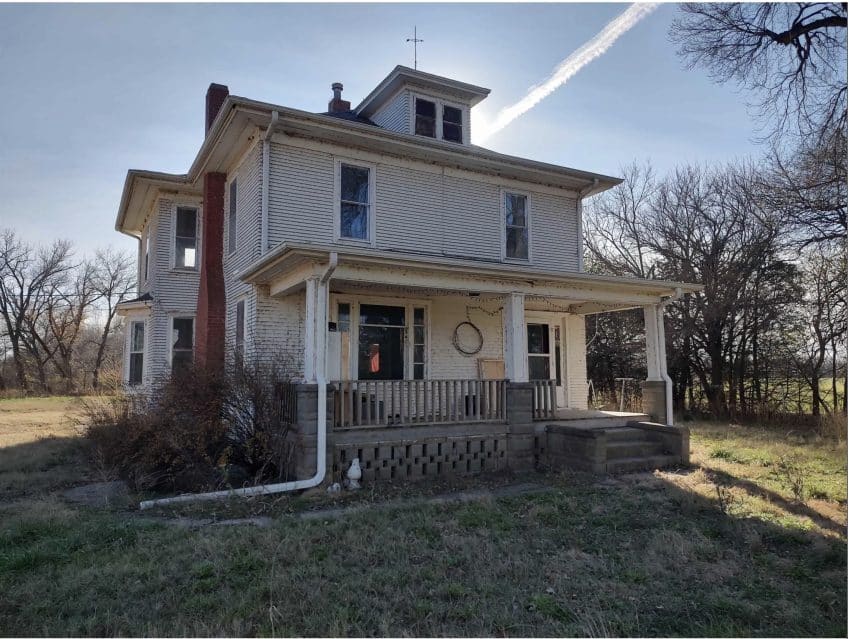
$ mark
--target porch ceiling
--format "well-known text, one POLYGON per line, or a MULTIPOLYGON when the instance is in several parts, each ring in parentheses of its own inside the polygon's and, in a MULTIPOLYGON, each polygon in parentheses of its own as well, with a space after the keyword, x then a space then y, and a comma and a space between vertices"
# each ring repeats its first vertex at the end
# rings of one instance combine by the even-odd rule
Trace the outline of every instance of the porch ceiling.
POLYGON ((549 310, 582 314, 589 314, 655 304, 679 291, 690 292, 700 290, 701 286, 683 283, 601 276, 579 273, 566 274, 507 265, 497 262, 476 262, 439 256, 392 252, 339 246, 291 245, 278 247, 239 274, 240 279, 249 283, 268 287, 271 296, 283 296, 302 288, 307 279, 321 276, 328 264, 331 253, 338 253, 338 265, 333 274, 331 290, 342 292, 381 291, 385 293, 429 295, 502 296, 515 292, 526 294, 526 307, 531 310, 549 310))

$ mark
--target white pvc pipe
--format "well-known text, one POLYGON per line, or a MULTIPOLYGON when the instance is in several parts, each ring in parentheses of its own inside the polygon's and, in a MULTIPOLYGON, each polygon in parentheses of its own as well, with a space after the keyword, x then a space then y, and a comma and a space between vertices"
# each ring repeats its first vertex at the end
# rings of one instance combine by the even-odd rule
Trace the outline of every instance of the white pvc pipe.
POLYGON ((308 479, 212 492, 187 494, 174 497, 142 501, 139 506, 141 510, 160 505, 212 500, 236 496, 249 496, 280 493, 311 488, 320 485, 326 476, 327 418, 327 381, 325 377, 326 372, 328 291, 327 284, 338 264, 338 254, 334 251, 330 256, 329 264, 321 278, 317 299, 317 317, 316 322, 321 328, 320 353, 317 353, 316 381, 318 386, 317 425, 317 454, 316 473, 308 479))

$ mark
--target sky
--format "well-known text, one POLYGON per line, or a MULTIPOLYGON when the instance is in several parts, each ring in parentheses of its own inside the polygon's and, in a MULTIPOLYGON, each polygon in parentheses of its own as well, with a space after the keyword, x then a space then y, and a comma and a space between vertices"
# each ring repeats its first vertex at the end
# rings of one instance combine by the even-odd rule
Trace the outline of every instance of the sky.
MULTIPOLYGON (((135 241, 114 231, 114 221, 128 168, 186 173, 203 140, 205 91, 211 82, 227 84, 232 94, 315 112, 326 111, 333 81, 344 83, 343 97, 355 105, 398 64, 413 66, 413 49, 404 39, 418 29, 420 70, 491 88, 491 95, 476 108, 475 119, 493 120, 499 111, 521 99, 531 87, 544 81, 556 66, 629 6, 625 4, 362 4, 100 5, 0 5, 0 228, 11 227, 30 242, 46 243, 56 238, 71 239, 80 255, 108 245, 135 251, 135 241)), ((703 69, 686 70, 666 33, 678 7, 666 3, 646 17, 554 92, 482 144, 499 152, 615 176, 629 162, 649 160, 662 173, 684 163, 724 162, 762 154, 756 126, 735 86, 714 84, 703 69)))

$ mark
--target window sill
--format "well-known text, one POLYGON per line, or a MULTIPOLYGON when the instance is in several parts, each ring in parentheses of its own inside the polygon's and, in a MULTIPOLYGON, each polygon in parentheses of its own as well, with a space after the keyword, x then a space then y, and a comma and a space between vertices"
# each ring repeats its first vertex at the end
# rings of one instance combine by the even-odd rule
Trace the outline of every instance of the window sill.
POLYGON ((169 271, 170 273, 191 274, 199 274, 199 268, 181 267, 172 267, 169 271))
POLYGON ((503 257, 502 260, 503 262, 508 263, 527 265, 530 264, 530 258, 521 258, 503 257))
POLYGON ((359 246, 370 247, 374 247, 376 243, 371 240, 367 239, 363 239, 342 237, 337 237, 335 241, 340 244, 347 244, 359 246))

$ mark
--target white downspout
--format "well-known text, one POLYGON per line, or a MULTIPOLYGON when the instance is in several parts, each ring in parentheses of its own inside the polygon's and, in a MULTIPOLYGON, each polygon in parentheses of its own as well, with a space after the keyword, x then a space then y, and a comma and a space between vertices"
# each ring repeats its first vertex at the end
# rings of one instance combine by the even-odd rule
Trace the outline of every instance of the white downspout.
POLYGON ((327 423, 327 383, 326 376, 328 283, 338 265, 338 253, 332 252, 327 266, 320 280, 322 285, 318 296, 316 324, 320 327, 319 353, 317 353, 316 379, 318 387, 317 422, 317 448, 316 473, 309 479, 235 489, 182 495, 174 497, 142 501, 139 506, 141 510, 154 506, 199 501, 213 500, 235 496, 249 496, 287 492, 315 487, 323 482, 326 474, 327 423))
POLYGON ((260 255, 264 255, 268 249, 269 204, 270 158, 270 139, 279 119, 279 114, 276 110, 272 112, 271 121, 263 136, 262 177, 261 200, 261 222, 260 255))
POLYGON ((656 315, 658 341, 660 368, 660 374, 665 384, 665 397, 666 419, 667 425, 673 425, 674 421, 672 382, 667 370, 666 345, 666 340, 664 322, 664 308, 673 301, 680 299, 683 295, 682 289, 677 287, 675 290, 674 295, 664 300, 658 305, 656 315))

